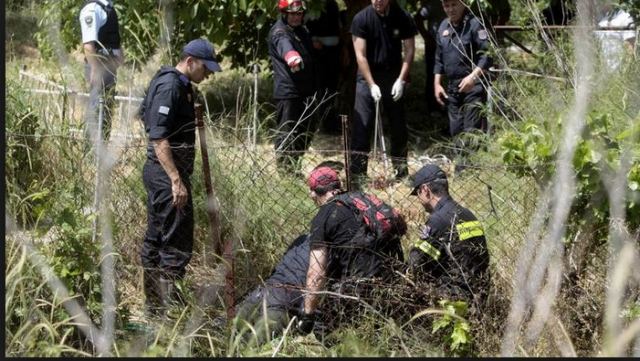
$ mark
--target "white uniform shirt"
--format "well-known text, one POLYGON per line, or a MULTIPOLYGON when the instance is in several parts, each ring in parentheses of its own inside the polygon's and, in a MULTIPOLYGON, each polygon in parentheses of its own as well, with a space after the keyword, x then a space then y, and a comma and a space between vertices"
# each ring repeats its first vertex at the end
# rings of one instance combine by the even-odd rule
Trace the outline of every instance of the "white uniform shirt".
POLYGON ((614 28, 619 30, 597 30, 593 32, 600 41, 601 51, 603 55, 605 62, 609 69, 614 70, 618 68, 625 53, 624 46, 624 41, 629 41, 633 42, 636 35, 635 25, 629 13, 621 10, 619 10, 606 14, 598 23, 598 27, 614 28))
MULTIPOLYGON (((81 26, 82 36, 82 44, 94 41, 98 42, 98 35, 99 29, 107 22, 107 13, 99 4, 92 2, 83 7, 80 12, 79 18, 81 26)), ((111 5, 111 1, 105 0, 97 0, 104 5, 111 5)))

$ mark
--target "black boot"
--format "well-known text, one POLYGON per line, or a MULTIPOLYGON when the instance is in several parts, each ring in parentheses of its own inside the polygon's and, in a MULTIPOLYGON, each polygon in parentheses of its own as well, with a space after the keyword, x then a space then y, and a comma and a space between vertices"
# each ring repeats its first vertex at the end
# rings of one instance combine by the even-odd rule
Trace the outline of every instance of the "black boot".
POLYGON ((145 297, 145 315, 152 318, 162 317, 164 310, 160 289, 160 276, 158 270, 150 268, 145 268, 143 271, 143 282, 145 297))

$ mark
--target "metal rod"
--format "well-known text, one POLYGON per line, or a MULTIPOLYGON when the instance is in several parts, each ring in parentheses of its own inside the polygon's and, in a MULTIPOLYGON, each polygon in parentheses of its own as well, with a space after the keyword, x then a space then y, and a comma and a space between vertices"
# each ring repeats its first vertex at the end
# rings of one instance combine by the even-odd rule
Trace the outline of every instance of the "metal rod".
MULTIPOLYGON (((208 216, 211 234, 211 245, 216 255, 221 255, 221 243, 219 214, 219 208, 212 184, 208 153, 206 141, 206 132, 204 127, 203 114, 203 105, 197 102, 195 105, 196 125, 198 132, 201 151, 203 175, 207 197, 207 201, 206 208, 208 216)), ((208 251, 205 243, 205 249, 204 253, 205 263, 209 265, 213 265, 213 260, 212 256, 208 251)))
POLYGON ((254 82, 253 105, 253 122, 252 126, 253 130, 251 142, 252 150, 254 150, 256 146, 257 140, 257 123, 258 111, 257 113, 258 107, 258 74, 260 70, 258 63, 254 63, 253 66, 254 82))
MULTIPOLYGON (((97 236, 97 225, 99 201, 99 191, 101 187, 101 176, 100 178, 101 170, 102 146, 102 128, 104 120, 104 97, 100 95, 98 109, 98 130, 93 132, 96 149, 96 175, 94 195, 94 202, 93 209, 96 216, 93 218, 93 227, 92 242, 95 243, 97 236)), ((85 111, 93 111, 93 109, 88 109, 85 111)))
POLYGON ((342 126, 342 135, 343 141, 344 159, 347 191, 351 191, 351 187, 350 164, 350 145, 348 116, 343 114, 340 115, 342 126))

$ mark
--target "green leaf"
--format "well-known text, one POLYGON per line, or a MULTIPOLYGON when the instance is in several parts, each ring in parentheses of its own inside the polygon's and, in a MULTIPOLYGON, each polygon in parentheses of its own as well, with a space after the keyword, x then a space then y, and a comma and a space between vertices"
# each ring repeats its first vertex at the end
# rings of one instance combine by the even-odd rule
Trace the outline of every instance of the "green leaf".
POLYGON ((435 321, 432 326, 432 333, 434 333, 443 328, 449 325, 450 321, 450 320, 443 317, 435 321))

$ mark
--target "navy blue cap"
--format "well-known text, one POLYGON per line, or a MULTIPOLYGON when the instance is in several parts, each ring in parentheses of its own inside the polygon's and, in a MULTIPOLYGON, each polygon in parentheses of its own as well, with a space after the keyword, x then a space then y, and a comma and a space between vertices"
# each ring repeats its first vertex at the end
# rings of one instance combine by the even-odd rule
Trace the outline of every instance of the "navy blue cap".
POLYGON ((417 195, 417 192, 420 185, 431 182, 438 179, 447 179, 447 177, 443 170, 435 164, 427 164, 417 171, 414 176, 413 185, 413 190, 410 195, 417 195))
POLYGON ((183 49, 181 53, 192 56, 202 60, 206 67, 212 72, 218 72, 222 71, 216 59, 215 51, 212 44, 208 41, 202 38, 198 38, 189 42, 183 49))

